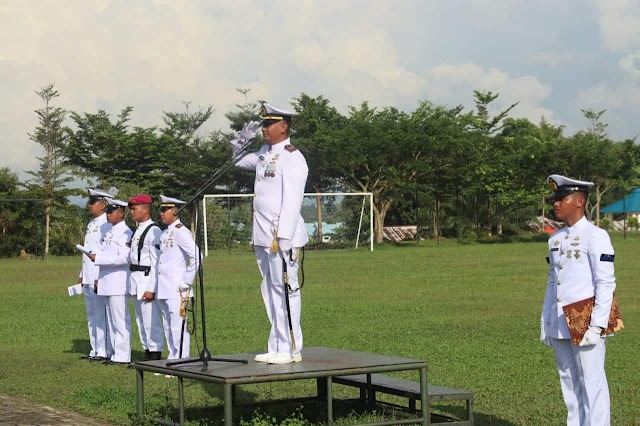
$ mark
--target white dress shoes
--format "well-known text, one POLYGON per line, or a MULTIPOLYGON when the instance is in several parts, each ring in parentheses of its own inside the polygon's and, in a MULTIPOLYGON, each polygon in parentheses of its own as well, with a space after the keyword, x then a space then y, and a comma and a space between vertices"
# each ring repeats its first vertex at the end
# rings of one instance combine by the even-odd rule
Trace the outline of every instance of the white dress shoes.
POLYGON ((302 361, 302 357, 300 353, 288 354, 290 353, 277 353, 266 360, 270 364, 286 364, 294 362, 298 362, 302 361))
POLYGON ((259 362, 267 362, 269 358, 277 354, 273 352, 267 352, 269 353, 264 353, 258 354, 254 357, 254 361, 259 362))

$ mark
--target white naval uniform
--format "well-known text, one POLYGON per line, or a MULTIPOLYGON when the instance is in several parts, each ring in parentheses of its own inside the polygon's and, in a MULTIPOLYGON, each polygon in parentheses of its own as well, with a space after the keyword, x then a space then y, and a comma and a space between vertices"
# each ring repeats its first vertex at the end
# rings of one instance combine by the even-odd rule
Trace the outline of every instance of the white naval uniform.
POLYGON ((141 235, 148 226, 154 223, 151 219, 138 224, 130 244, 129 265, 150 266, 150 271, 146 273, 142 271, 134 271, 130 272, 129 293, 134 298, 136 321, 142 346, 145 351, 162 352, 164 347, 163 329, 160 310, 156 298, 151 301, 143 301, 142 297, 146 291, 153 292, 157 296, 158 287, 157 282, 157 267, 161 230, 156 225, 146 234, 139 261, 138 260, 138 246, 141 235))
POLYGON ((131 325, 128 304, 129 296, 128 291, 129 271, 128 267, 129 249, 126 244, 131 240, 132 232, 123 220, 111 228, 103 240, 102 250, 95 255, 95 264, 100 267, 98 278, 98 294, 106 299, 107 315, 113 352, 111 360, 115 362, 131 362, 131 325))
MULTIPOLYGON (((179 289, 180 283, 193 284, 198 264, 196 260, 196 247, 191 231, 178 220, 167 227, 161 235, 158 271, 158 288, 157 299, 163 315, 163 324, 169 353, 167 359, 187 358, 190 350, 190 334, 186 323, 187 317, 180 317, 180 309, 181 299, 179 289), (182 354, 180 354, 180 344, 181 334, 182 338, 182 354)), ((189 291, 189 297, 193 293, 189 291)))
POLYGON ((286 140, 274 145, 265 145, 257 152, 248 154, 237 163, 239 167, 257 172, 253 188, 255 193, 252 238, 258 264, 262 277, 261 290, 271 327, 268 342, 268 353, 293 353, 288 324, 283 278, 282 254, 271 252, 270 247, 275 237, 291 240, 294 250, 294 260, 288 259, 289 299, 292 323, 297 353, 303 348, 303 337, 300 325, 301 299, 297 275, 298 265, 297 248, 303 247, 308 241, 303 218, 300 214, 308 172, 308 168, 303 155, 286 140))
MULTIPOLYGON (((105 299, 94 292, 94 283, 98 276, 98 268, 87 255, 82 255, 82 268, 79 277, 81 281, 83 290, 87 315, 89 335, 91 350, 89 354, 90 357, 101 357, 108 358, 111 354, 111 350, 108 340, 108 328, 107 324, 105 299)), ((88 223, 83 245, 87 249, 96 254, 100 249, 102 240, 111 228, 111 224, 107 223, 105 212, 99 216, 93 219, 88 223)))
POLYGON ((591 223, 584 217, 570 227, 564 227, 552 235, 549 240, 549 257, 550 269, 542 314, 542 321, 553 346, 564 400, 568 410, 567 425, 586 426, 601 426, 610 424, 610 406, 609 391, 605 371, 605 337, 602 337, 597 345, 580 347, 572 344, 562 306, 595 296, 595 304, 591 317, 590 326, 607 327, 614 291, 616 286, 613 260, 614 252, 607 232, 591 223))

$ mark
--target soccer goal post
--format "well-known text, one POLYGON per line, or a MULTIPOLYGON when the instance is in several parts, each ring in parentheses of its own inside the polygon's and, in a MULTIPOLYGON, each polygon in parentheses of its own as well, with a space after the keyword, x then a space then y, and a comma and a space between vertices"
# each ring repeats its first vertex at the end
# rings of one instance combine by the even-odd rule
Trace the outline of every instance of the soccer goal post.
MULTIPOLYGON (((373 250, 373 193, 305 193, 301 210, 309 240, 306 248, 310 250, 322 250, 344 248, 373 250)), ((254 194, 216 194, 204 196, 202 206, 204 233, 204 255, 208 256, 210 250, 245 250, 250 249, 254 194)))

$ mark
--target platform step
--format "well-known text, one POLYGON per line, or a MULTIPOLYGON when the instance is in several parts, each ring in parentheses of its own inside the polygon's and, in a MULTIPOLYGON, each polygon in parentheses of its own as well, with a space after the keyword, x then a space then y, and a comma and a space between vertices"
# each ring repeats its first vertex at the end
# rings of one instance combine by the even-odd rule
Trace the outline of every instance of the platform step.
MULTIPOLYGON (((413 395, 416 399, 420 399, 420 383, 418 382, 405 379, 392 377, 382 374, 371 374, 371 380, 374 390, 386 393, 402 396, 409 394, 413 395)), ((429 384, 428 385, 428 398, 434 400, 465 400, 469 398, 473 398, 473 393, 429 384)), ((367 386, 367 374, 361 374, 359 375, 339 376, 332 378, 335 383, 361 388, 367 386)))
MULTIPOLYGON (((420 383, 415 381, 375 373, 371 375, 371 386, 374 401, 377 392, 409 398, 409 410, 415 410, 415 403, 420 400, 421 393, 420 388, 420 383)), ((454 401, 466 401, 467 420, 455 422, 454 424, 461 425, 474 425, 473 401, 474 397, 472 392, 465 391, 428 384, 427 387, 427 397, 429 405, 435 401, 441 400, 454 401)), ((361 391, 361 398, 366 398, 366 393, 368 386, 366 374, 358 374, 360 375, 338 376, 333 378, 333 382, 340 384, 359 388, 361 391)))

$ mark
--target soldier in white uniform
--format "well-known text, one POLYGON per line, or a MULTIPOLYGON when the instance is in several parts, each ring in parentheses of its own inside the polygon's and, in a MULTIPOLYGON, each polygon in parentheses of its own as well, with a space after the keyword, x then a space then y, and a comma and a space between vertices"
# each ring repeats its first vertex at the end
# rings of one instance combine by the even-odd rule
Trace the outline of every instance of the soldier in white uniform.
POLYGON ((161 195, 160 218, 167 227, 162 233, 160 241, 160 251, 158 271, 158 288, 157 299, 162 312, 165 336, 169 352, 167 359, 188 358, 190 349, 190 335, 187 324, 186 304, 192 295, 191 289, 198 266, 196 259, 196 246, 190 230, 180 222, 179 217, 175 215, 177 208, 186 202, 161 195), (180 351, 180 343, 182 339, 182 351, 180 351))
MULTIPOLYGON (((107 360, 110 355, 111 350, 109 346, 105 299, 96 294, 94 284, 98 274, 98 268, 88 257, 82 255, 82 268, 77 282, 82 285, 86 308, 91 349, 90 353, 82 358, 97 361, 107 360)), ((87 227, 83 246, 94 253, 99 251, 104 237, 112 227, 107 221, 105 210, 107 206, 105 198, 111 195, 89 188, 88 210, 92 218, 87 227)))
POLYGON ((100 267, 97 282, 98 295, 102 296, 106 299, 107 315, 113 354, 110 360, 103 362, 108 365, 127 364, 131 362, 131 325, 128 304, 129 296, 128 292, 129 272, 128 264, 129 256, 129 249, 128 244, 132 236, 132 232, 124 221, 126 202, 118 200, 106 199, 108 203, 106 211, 108 222, 112 225, 112 229, 108 232, 103 241, 102 250, 95 254, 87 255, 100 267))
POLYGON ((590 223, 584 215, 589 189, 594 183, 571 179, 558 175, 550 175, 547 180, 554 192, 552 196, 555 216, 567 225, 549 237, 549 258, 550 268, 541 319, 541 340, 545 345, 553 347, 564 400, 568 410, 567 425, 584 426, 602 426, 610 424, 610 405, 609 392, 605 370, 605 336, 600 335, 607 327, 616 283, 614 273, 614 252, 609 236, 606 231, 590 223), (590 326, 578 346, 572 343, 562 306, 595 296, 595 303, 590 320, 590 326))
POLYGON ((160 236, 162 232, 158 226, 151 221, 151 197, 145 194, 140 194, 130 199, 128 204, 132 220, 137 223, 137 228, 134 233, 130 245, 129 263, 130 277, 130 295, 134 297, 136 320, 140 338, 145 354, 145 360, 159 360, 164 347, 163 329, 160 308, 156 300, 158 288, 157 276, 158 256, 160 249, 160 236))
MULTIPOLYGON (((256 355, 256 361, 280 364, 302 361, 301 352, 303 345, 303 338, 300 325, 301 297, 298 280, 298 252, 308 241, 303 219, 300 213, 308 171, 304 157, 296 147, 290 143, 289 134, 291 119, 296 113, 283 110, 264 104, 263 109, 262 132, 265 143, 259 151, 245 155, 236 165, 242 168, 255 171, 254 193, 255 191, 252 239, 257 261, 262 276, 261 291, 271 326, 267 352, 256 355), (283 278, 283 258, 286 262, 289 279, 289 305, 295 343, 291 342, 283 278)), ((232 144, 234 154, 256 136, 259 124, 255 121, 246 124, 232 144)))

